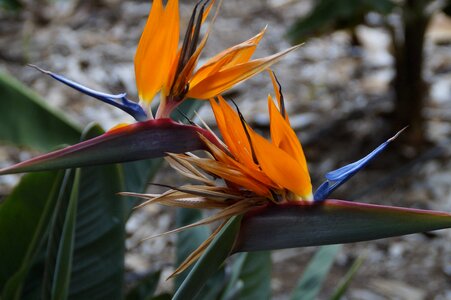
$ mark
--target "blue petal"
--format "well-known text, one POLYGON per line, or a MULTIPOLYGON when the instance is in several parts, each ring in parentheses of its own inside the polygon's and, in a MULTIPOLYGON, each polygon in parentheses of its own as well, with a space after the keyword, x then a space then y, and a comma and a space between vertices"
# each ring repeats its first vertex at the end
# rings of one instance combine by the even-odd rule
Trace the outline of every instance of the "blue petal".
POLYGON ((328 181, 323 182, 318 189, 314 192, 314 201, 320 201, 324 200, 335 190, 363 168, 388 146, 391 142, 397 138, 400 133, 406 129, 405 127, 395 135, 380 145, 370 153, 368 155, 357 161, 327 173, 325 177, 328 181))
POLYGON ((29 65, 34 68, 71 87, 85 94, 104 102, 114 106, 124 111, 129 114, 133 117, 138 121, 144 121, 148 119, 147 115, 143 109, 140 105, 126 98, 126 93, 116 94, 117 95, 99 92, 92 89, 86 87, 80 84, 70 80, 62 76, 40 68, 34 65, 29 65))

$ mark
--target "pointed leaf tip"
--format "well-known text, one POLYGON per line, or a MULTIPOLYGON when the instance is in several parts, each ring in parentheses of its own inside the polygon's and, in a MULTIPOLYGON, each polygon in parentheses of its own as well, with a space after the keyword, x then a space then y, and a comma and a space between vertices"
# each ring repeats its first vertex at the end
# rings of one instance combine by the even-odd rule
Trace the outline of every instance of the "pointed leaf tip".
POLYGON ((124 162, 165 156, 167 152, 182 153, 206 148, 200 137, 202 135, 213 141, 217 141, 210 132, 201 128, 196 126, 177 123, 169 119, 158 119, 136 123, 113 130, 95 138, 46 154, 31 159, 0 170, 0 175, 35 171, 39 171, 96 165, 124 162))
POLYGON ((243 220, 241 228, 234 248, 234 252, 270 250, 299 247, 358 242, 441 229, 451 228, 451 214, 446 212, 433 211, 369 204, 339 200, 328 200, 322 202, 285 205, 271 205, 248 213, 243 220))

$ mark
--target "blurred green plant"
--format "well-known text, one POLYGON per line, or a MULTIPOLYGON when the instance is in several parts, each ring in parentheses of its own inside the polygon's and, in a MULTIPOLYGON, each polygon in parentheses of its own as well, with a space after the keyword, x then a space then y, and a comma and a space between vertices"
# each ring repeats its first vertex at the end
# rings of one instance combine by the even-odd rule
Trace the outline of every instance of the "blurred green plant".
POLYGON ((425 142, 424 123, 422 112, 427 94, 428 88, 423 77, 424 51, 425 33, 433 15, 441 11, 450 15, 451 2, 434 0, 405 0, 401 1, 387 0, 321 0, 316 2, 310 13, 304 17, 300 18, 288 31, 288 36, 294 43, 298 43, 311 37, 330 33, 336 30, 346 29, 351 31, 354 43, 358 43, 354 31, 356 25, 364 24, 386 28, 390 34, 393 46, 394 68, 396 74, 394 80, 395 102, 392 121, 393 126, 396 130, 405 126, 409 126, 409 130, 405 135, 406 141, 412 144, 419 145, 425 142), (368 24, 366 17, 370 13, 378 13, 382 19, 376 24, 368 24))
POLYGON ((0 0, 0 8, 3 8, 9 10, 16 11, 22 8, 23 5, 17 0, 0 0))

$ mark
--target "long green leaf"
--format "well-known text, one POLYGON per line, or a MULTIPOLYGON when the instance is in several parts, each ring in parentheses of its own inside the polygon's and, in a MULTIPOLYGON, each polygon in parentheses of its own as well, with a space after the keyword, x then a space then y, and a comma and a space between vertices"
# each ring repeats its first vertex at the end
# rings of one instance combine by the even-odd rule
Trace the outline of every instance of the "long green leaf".
MULTIPOLYGON (((62 236, 62 233, 66 219, 66 216, 69 204, 69 200, 73 187, 75 173, 73 169, 66 171, 62 182, 60 188, 57 201, 54 206, 52 220, 49 229, 47 247, 41 252, 45 252, 44 276, 42 282, 42 299, 52 299, 52 292, 54 284, 55 273, 58 257, 59 247, 62 236)), ((37 278, 32 278, 33 281, 41 281, 37 278)))
POLYGON ((343 278, 341 279, 332 296, 331 296, 330 300, 338 300, 342 298, 349 286, 351 282, 364 260, 365 259, 361 256, 357 258, 343 278))
POLYGON ((270 250, 277 249, 357 242, 441 229, 451 227, 451 213, 376 205, 338 200, 325 200, 324 202, 311 204, 273 205, 252 211, 244 218, 242 226, 234 248, 234 252, 247 251, 270 250))
MULTIPOLYGON (((198 246, 208 238, 211 232, 207 226, 200 226, 199 227, 195 227, 177 234, 176 255, 176 265, 180 265, 198 246)), ((195 298, 197 300, 205 300, 216 299, 225 286, 225 269, 221 266, 207 281, 204 287, 195 298)), ((187 209, 179 208, 181 209, 177 209, 176 220, 176 227, 180 227, 191 224, 201 219, 203 215, 201 210, 187 209)), ((176 277, 175 283, 176 285, 176 290, 181 285, 186 278, 193 267, 191 267, 176 277)))
POLYGON ((267 251, 261 251, 263 252, 247 253, 241 272, 239 279, 242 283, 242 287, 239 294, 239 299, 243 300, 262 299, 260 300, 271 299, 271 254, 267 251))
MULTIPOLYGON (((69 299, 123 299, 123 277, 124 255, 125 223, 126 213, 124 199, 118 196, 117 193, 124 190, 123 177, 117 165, 108 165, 107 166, 82 168, 80 174, 79 194, 75 236, 75 244, 69 292, 69 299)), ((97 126, 90 128, 87 138, 101 134, 102 130, 97 126)))
POLYGON ((227 223, 213 240, 199 260, 198 260, 189 274, 175 294, 173 300, 194 299, 196 295, 200 292, 202 288, 210 277, 218 270, 225 260, 230 254, 238 231, 240 227, 241 215, 230 219, 227 223))
POLYGON ((61 176, 53 172, 33 174, 24 176, 20 182, 8 197, 4 200, 0 206, 0 281, 0 285, 3 299, 17 299, 21 298, 21 291, 23 283, 43 241, 45 233, 49 225, 54 204, 58 195, 59 184, 61 176))
POLYGON ((42 155, 9 167, 0 170, 0 175, 25 172, 48 170, 66 168, 90 166, 131 161, 165 156, 167 152, 178 153, 188 152, 195 150, 204 149, 205 145, 200 138, 199 133, 215 142, 210 132, 199 127, 177 123, 169 119, 156 119, 132 124, 109 132, 102 135, 66 148, 42 155))
POLYGON ((291 27, 288 32, 288 37, 295 43, 303 42, 309 37, 315 35, 327 34, 335 30, 345 29, 354 27, 364 22, 365 15, 371 12, 375 12, 381 14, 389 14, 396 6, 395 1, 388 0, 320 0, 315 2, 315 5, 310 13, 306 16, 298 19, 291 27))
POLYGON ((317 299, 318 295, 325 280, 334 261, 337 254, 341 247, 340 245, 330 245, 321 247, 309 263, 302 276, 297 284, 295 289, 291 297, 291 300, 296 300, 300 299, 307 300, 313 300, 317 299))
POLYGON ((15 11, 20 9, 21 7, 22 9, 22 4, 16 0, 0 0, 0 9, 3 8, 15 11))
MULTIPOLYGON (((181 232, 177 234, 176 251, 176 265, 180 265, 197 247, 209 237, 210 231, 208 227, 204 226, 198 226, 181 232)), ((181 208, 177 209, 176 218, 176 228, 194 223, 202 218, 202 213, 200 210, 190 209, 185 209, 181 208)), ((175 282, 176 289, 181 285, 187 276, 189 271, 193 268, 191 266, 188 270, 182 273, 176 277, 175 282)))
POLYGON ((127 294, 125 298, 127 300, 149 300, 153 298, 153 295, 156 289, 161 275, 161 270, 151 272, 145 276, 140 280, 135 285, 127 294))
MULTIPOLYGON (((153 159, 131 162, 121 164, 122 170, 124 177, 125 187, 124 191, 129 191, 137 193, 144 193, 151 179, 155 176, 162 165, 164 159, 158 158, 153 159)), ((135 197, 125 197, 124 200, 126 203, 126 210, 127 218, 132 213, 132 209, 143 201, 135 197)))
POLYGON ((271 299, 271 256, 269 251, 262 251, 261 252, 247 253, 240 253, 233 265, 231 278, 225 293, 222 295, 221 300, 236 299, 244 300, 261 299, 271 299))
POLYGON ((232 267, 230 273, 228 277, 227 285, 224 290, 219 300, 228 300, 237 298, 237 296, 242 288, 242 283, 240 280, 240 275, 245 261, 248 253, 246 252, 244 253, 240 253, 235 255, 232 267))
POLYGON ((69 288, 71 276, 73 255, 74 249, 77 208, 79 194, 80 170, 76 170, 74 181, 72 185, 72 190, 70 195, 66 212, 60 241, 58 251, 54 273, 54 282, 51 294, 51 299, 58 300, 67 299, 69 292, 69 288))
POLYGON ((1 121, 0 132, 0 140, 11 143, 15 145, 28 147, 43 151, 48 151, 53 149, 60 144, 70 144, 78 142, 81 130, 66 118, 64 118, 63 114, 50 107, 36 94, 21 83, 0 71, 0 117, 1 121))

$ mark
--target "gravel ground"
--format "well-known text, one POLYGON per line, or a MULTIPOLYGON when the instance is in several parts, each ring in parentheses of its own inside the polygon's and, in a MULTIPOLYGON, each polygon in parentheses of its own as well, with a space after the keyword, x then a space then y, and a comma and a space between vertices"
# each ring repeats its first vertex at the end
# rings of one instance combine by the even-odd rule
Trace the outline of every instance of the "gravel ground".
MULTIPOLYGON (((118 123, 131 120, 119 112, 79 94, 25 66, 27 62, 36 64, 102 91, 117 92, 127 91, 132 98, 136 98, 133 68, 133 55, 150 6, 149 1, 98 0, 89 2, 77 1, 64 1, 12 15, 0 11, 0 69, 12 74, 42 95, 50 104, 64 111, 81 125, 95 120, 108 129, 118 123)), ((325 37, 312 39, 298 50, 290 54, 274 67, 283 86, 288 111, 303 143, 315 186, 320 183, 322 174, 342 164, 358 159, 391 135, 385 117, 392 107, 390 84, 393 74, 389 40, 385 31, 361 26, 356 31, 363 46, 360 52, 350 48, 350 36, 345 32, 337 32, 325 37)), ((449 148, 451 132, 451 21, 438 15, 428 32, 425 76, 430 85, 430 93, 424 113, 432 146, 422 152, 398 144, 334 195, 338 198, 355 199, 364 202, 451 211, 451 164, 449 148)), ((364 256, 365 260, 347 294, 346 299, 451 299, 451 230, 347 245, 342 248, 320 298, 325 299, 356 257, 364 256)), ((250 37, 268 25, 268 29, 255 56, 260 57, 290 47, 283 34, 297 16, 305 14, 311 5, 310 1, 270 0, 225 0, 205 52, 204 58, 250 37)), ((174 226, 174 210, 152 205, 136 212, 126 228, 129 234, 127 268, 137 272, 163 267, 167 275, 175 268, 172 263, 174 236, 163 237, 137 245, 137 241, 156 232, 162 232, 174 226)), ((277 250, 273 254, 273 283, 274 299, 287 299, 303 269, 316 248, 277 250)), ((261 75, 233 89, 233 96, 248 122, 264 131, 268 126, 266 96, 271 90, 267 75, 261 75)), ((0 163, 6 165, 33 155, 3 146, 0 150, 0 163)), ((166 168, 155 181, 173 184, 182 181, 166 168)), ((0 177, 1 194, 6 194, 18 177, 0 177)), ((192 3, 184 0, 181 6, 184 27, 191 11, 192 3)), ((212 114, 206 107, 199 112, 202 118, 212 124, 212 114)), ((162 282, 161 290, 170 289, 172 281, 162 282)), ((30 0, 29 7, 35 6, 30 0)))

